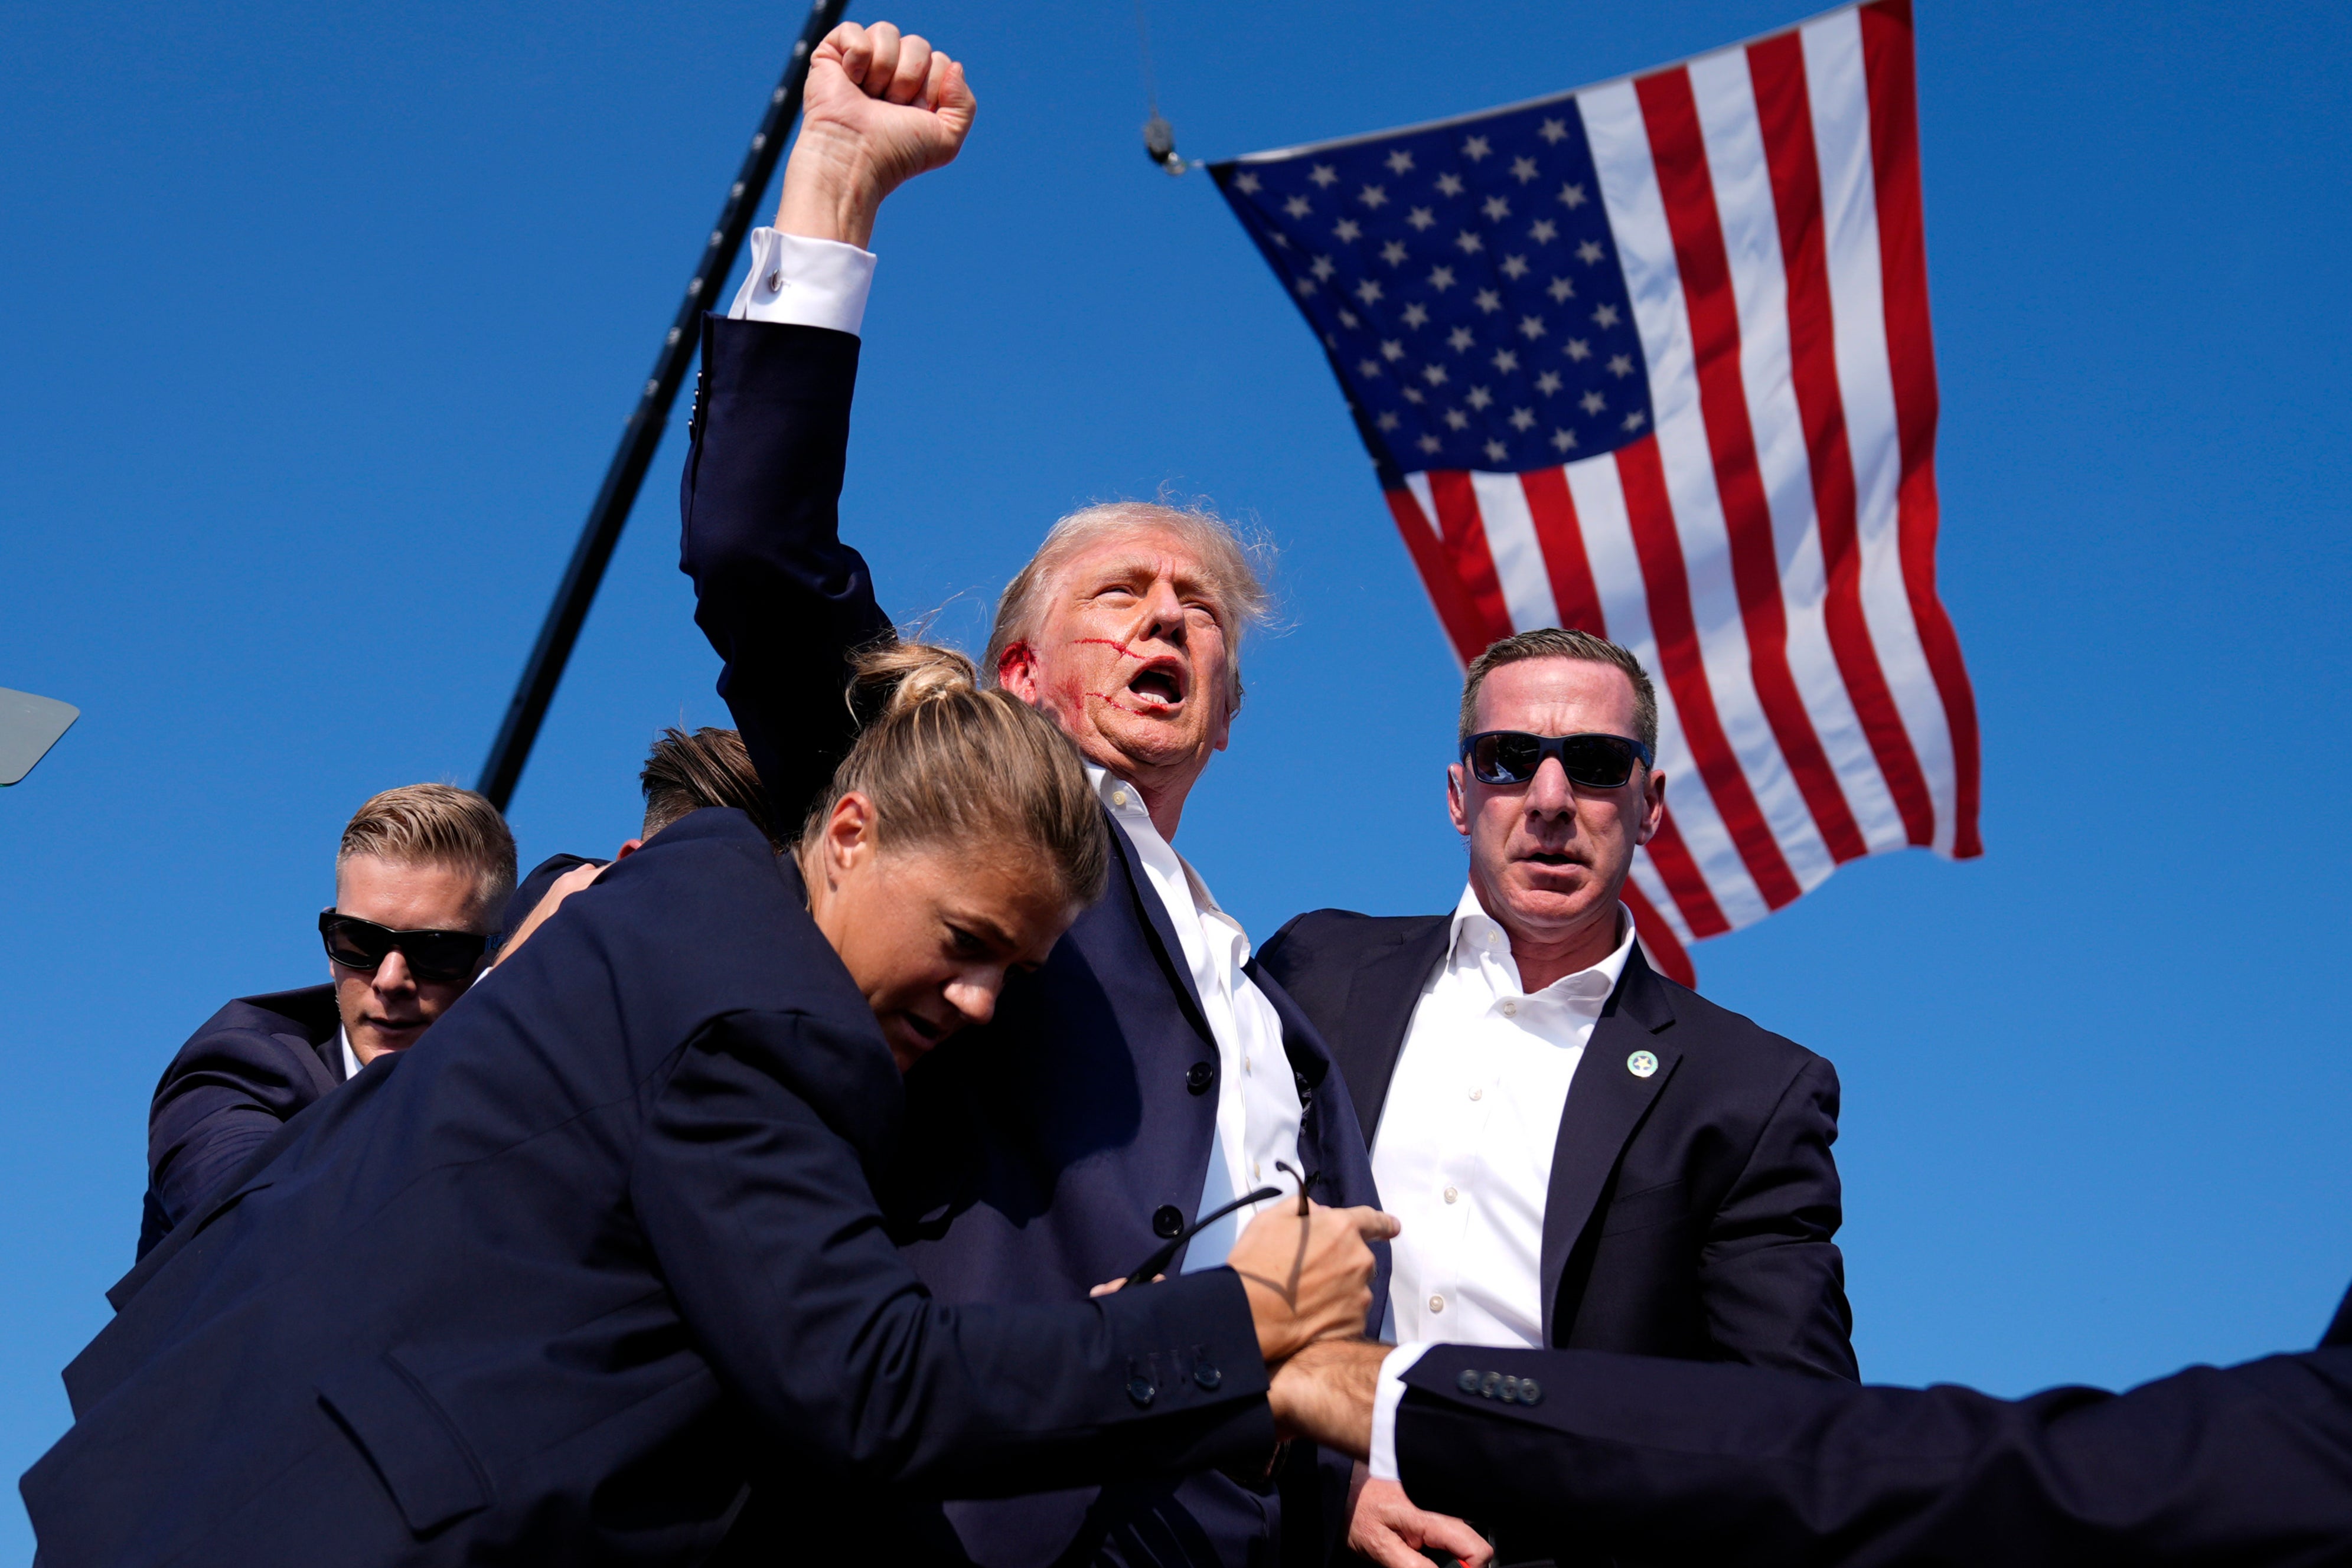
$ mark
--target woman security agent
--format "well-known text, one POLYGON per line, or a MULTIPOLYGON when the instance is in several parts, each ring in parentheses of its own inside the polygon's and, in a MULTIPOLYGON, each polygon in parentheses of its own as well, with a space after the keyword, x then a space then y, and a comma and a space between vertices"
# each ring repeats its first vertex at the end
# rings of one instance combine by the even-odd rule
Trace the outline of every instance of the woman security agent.
POLYGON ((901 1106, 898 1070, 991 1008, 1009 966, 1038 964, 1106 874, 1106 831, 1076 754, 1048 720, 1003 695, 980 692, 959 654, 904 644, 869 662, 877 708, 790 855, 779 857, 739 811, 696 812, 613 869, 468 993, 391 1074, 366 1075, 302 1116, 113 1290, 118 1316, 66 1373, 78 1422, 22 1482, 47 1563, 699 1562, 714 1550, 755 1483, 803 1559, 822 1551, 907 1561, 888 1534, 922 1497, 1021 1492, 1223 1464, 1262 1464, 1273 1440, 1265 1367, 1316 1339, 1360 1331, 1384 1216, 1371 1210, 1268 1211, 1251 1224, 1227 1267, 1067 1305, 944 1308, 930 1301, 886 1234, 870 1184, 890 1155, 901 1106))

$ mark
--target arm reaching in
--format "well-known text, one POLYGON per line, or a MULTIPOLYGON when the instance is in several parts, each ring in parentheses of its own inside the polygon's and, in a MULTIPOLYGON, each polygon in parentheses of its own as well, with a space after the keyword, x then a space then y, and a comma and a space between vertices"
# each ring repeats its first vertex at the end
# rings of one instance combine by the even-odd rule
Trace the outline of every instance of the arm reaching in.
POLYGON ((774 227, 783 233, 867 247, 880 204, 900 183, 954 160, 972 123, 977 106, 961 66, 919 36, 906 35, 886 21, 866 26, 844 22, 820 44, 810 64, 801 132, 789 161, 774 227))

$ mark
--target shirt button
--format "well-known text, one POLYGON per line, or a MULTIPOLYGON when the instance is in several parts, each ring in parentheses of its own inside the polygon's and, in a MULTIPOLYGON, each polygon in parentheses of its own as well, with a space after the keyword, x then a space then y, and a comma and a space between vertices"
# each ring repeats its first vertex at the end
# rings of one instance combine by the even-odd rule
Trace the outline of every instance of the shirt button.
POLYGON ((1459 1195, 1457 1188, 1452 1186, 1448 1186, 1444 1190, 1443 1197, 1445 1203, 1450 1205, 1456 1202, 1459 1195))
POLYGON ((1515 1017, 1517 1009, 1516 1000, 1505 1000, 1501 1005, 1501 1010, 1506 1017, 1515 1017))
POLYGON ((1125 790, 1121 789, 1113 791, 1112 801, 1115 806, 1124 807, 1128 802, 1129 797, 1125 790))
POLYGON ((1248 1055, 1244 1056, 1244 1065, 1245 1074, 1253 1074, 1252 1061, 1248 1055))
POLYGON ((1262 1166, 1261 1162, 1254 1160, 1252 1166, 1253 1179, 1262 1179, 1262 1166))
POLYGON ((1472 1088, 1468 1094, 1469 1099, 1475 1102, 1483 1099, 1483 1088, 1472 1088))
POLYGON ((781 293, 783 284, 780 269, 771 273, 765 280, 767 289, 772 293, 781 293))
POLYGON ((1433 1294, 1429 1299, 1429 1309, 1432 1313, 1443 1312, 1445 1303, 1443 1294, 1433 1294))

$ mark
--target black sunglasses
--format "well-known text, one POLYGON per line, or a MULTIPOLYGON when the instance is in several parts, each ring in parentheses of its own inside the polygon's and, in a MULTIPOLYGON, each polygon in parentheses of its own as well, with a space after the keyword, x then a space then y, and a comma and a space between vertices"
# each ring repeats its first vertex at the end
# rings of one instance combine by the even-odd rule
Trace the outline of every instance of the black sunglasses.
POLYGON ((1651 747, 1638 740, 1603 733, 1582 733, 1550 737, 1519 731, 1492 731, 1475 734, 1463 740, 1460 756, 1475 779, 1491 786, 1523 784, 1533 779, 1546 758, 1557 758, 1570 784, 1596 789, 1615 789, 1627 783, 1636 760, 1646 768, 1654 764, 1651 747))
POLYGON ((331 909, 320 912, 319 923, 327 955, 335 964, 359 971, 373 972, 393 950, 400 950, 416 979, 438 984, 471 979, 490 939, 484 934, 440 930, 396 930, 331 909))

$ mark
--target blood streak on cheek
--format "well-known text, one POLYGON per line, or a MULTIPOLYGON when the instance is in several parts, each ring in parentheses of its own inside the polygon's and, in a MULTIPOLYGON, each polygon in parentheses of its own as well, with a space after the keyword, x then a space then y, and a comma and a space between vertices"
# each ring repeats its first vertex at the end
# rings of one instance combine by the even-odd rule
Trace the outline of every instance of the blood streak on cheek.
POLYGON ((1074 640, 1076 645, 1100 645, 1112 647, 1124 656, 1140 661, 1143 656, 1135 653, 1128 643, 1110 638, 1089 637, 1074 640))

